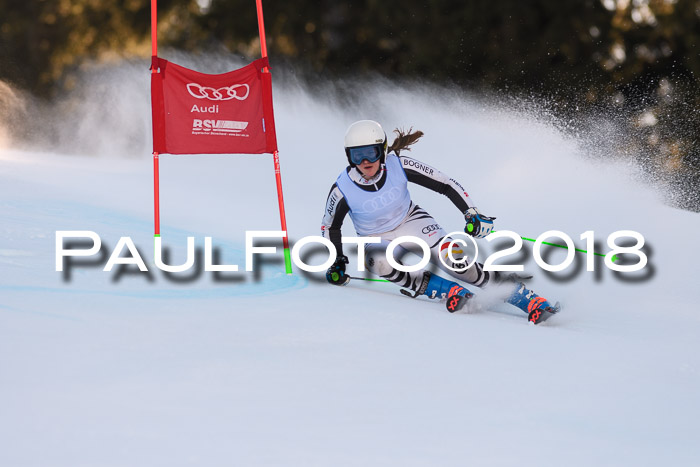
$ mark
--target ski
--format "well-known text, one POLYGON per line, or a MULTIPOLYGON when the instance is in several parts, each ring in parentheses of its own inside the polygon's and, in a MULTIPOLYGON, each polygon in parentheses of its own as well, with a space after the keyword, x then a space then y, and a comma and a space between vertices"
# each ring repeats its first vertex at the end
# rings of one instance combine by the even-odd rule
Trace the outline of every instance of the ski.
POLYGON ((453 313, 462 309, 467 303, 474 295, 473 293, 467 291, 466 295, 460 295, 456 294, 451 296, 447 298, 446 303, 446 307, 448 312, 453 313))
POLYGON ((536 325, 544 322, 554 315, 560 311, 561 307, 560 303, 556 302, 555 306, 550 306, 543 308, 537 308, 533 310, 528 313, 528 322, 532 323, 536 325))

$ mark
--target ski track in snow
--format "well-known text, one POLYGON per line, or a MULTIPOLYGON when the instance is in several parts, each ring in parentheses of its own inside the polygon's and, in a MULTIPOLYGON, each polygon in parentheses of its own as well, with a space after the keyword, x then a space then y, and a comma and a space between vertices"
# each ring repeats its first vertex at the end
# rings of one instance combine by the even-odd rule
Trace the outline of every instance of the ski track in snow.
MULTIPOLYGON (((602 252, 608 233, 626 229, 641 231, 647 241, 651 273, 635 282, 616 276, 596 259, 597 273, 587 272, 580 253, 568 279, 538 270, 529 244, 519 258, 534 275, 533 290, 564 305, 563 311, 543 326, 529 326, 520 310, 497 302, 489 291, 476 292, 485 309, 452 315, 428 298, 407 299, 391 284, 354 282, 343 288, 327 286, 320 274, 284 274, 281 256, 261 263, 258 278, 244 271, 244 230, 279 230, 271 156, 161 156, 162 240, 173 252, 173 263, 184 261, 185 237, 212 236, 225 264, 239 264, 240 273, 225 273, 218 280, 206 272, 178 282, 153 267, 152 210, 152 164, 149 158, 84 157, 15 149, 0 150, 0 344, 0 466, 300 465, 503 466, 618 466, 699 465, 697 420, 700 416, 700 360, 696 268, 699 257, 691 236, 700 229, 700 215, 666 207, 652 190, 632 180, 625 165, 601 165, 583 156, 584 142, 564 137, 548 124, 437 89, 368 84, 366 98, 343 108, 292 84, 276 84, 275 97, 287 215, 292 241, 318 233, 326 194, 344 164, 341 141, 347 125, 358 118, 376 118, 388 129, 412 126, 427 133, 410 155, 459 179, 484 213, 497 216, 496 227, 533 238, 549 229, 563 230, 582 248, 581 233, 593 229, 602 252), (72 267, 69 279, 54 269, 56 230, 95 230, 110 254, 120 236, 131 236, 151 273, 102 271, 105 262, 72 267)), ((449 231, 461 230, 462 218, 447 199, 413 186, 411 195, 449 231)), ((139 108, 138 96, 147 95, 147 76, 134 76, 134 82, 115 83, 116 91, 138 90, 121 105, 139 108)), ((111 128, 103 140, 119 145, 119 128, 111 128)), ((560 262, 565 252, 551 251, 549 261, 560 262)), ((353 234, 349 218, 343 231, 353 234)), ((91 129, 87 113, 82 126, 91 129)))

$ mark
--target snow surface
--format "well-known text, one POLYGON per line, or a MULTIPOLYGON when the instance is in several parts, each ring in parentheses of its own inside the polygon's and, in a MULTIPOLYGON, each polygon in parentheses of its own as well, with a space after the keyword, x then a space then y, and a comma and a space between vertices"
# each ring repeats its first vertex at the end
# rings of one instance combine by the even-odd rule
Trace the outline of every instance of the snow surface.
MULTIPOLYGON (((565 272, 548 275, 534 264, 530 243, 518 257, 536 276, 531 285, 538 293, 563 303, 564 311, 543 326, 528 326, 523 313, 502 303, 468 314, 448 314, 441 303, 404 298, 392 284, 353 282, 346 288, 329 287, 320 274, 284 274, 280 254, 267 256, 254 274, 194 272, 167 275, 153 267, 152 164, 149 154, 148 77, 141 65, 109 85, 107 117, 94 113, 100 107, 89 103, 53 117, 65 120, 60 141, 94 157, 60 154, 49 148, 8 147, 0 155, 0 466, 360 466, 621 466, 700 466, 700 358, 696 237, 700 215, 671 208, 628 165, 599 162, 587 156, 586 139, 566 137, 537 113, 517 112, 449 90, 414 84, 397 87, 381 81, 364 83, 362 97, 346 100, 334 94, 334 82, 310 90, 301 84, 276 82, 275 100, 287 217, 292 242, 318 233, 327 191, 344 164, 342 140, 347 125, 360 118, 376 118, 388 129, 412 126, 427 133, 411 155, 456 177, 484 212, 498 217, 496 227, 533 238, 550 229, 565 231, 584 249, 579 234, 593 229, 599 251, 606 252, 605 238, 615 230, 636 230, 646 237, 649 264, 641 274, 613 274, 598 257, 595 272, 586 272, 584 254, 565 272), (133 267, 102 272, 106 259, 78 259, 67 273, 55 272, 55 231, 90 230, 99 233, 108 256, 121 236, 131 236, 151 271, 141 274, 133 267)), ((212 236, 222 263, 244 265, 245 230, 279 230, 272 159, 266 156, 165 156, 161 157, 162 234, 176 264, 184 261, 185 238, 212 236)), ((447 199, 414 185, 412 197, 450 231, 462 229, 463 219, 447 199)), ((563 250, 547 251, 551 263, 563 260, 563 250)), ((311 254, 308 261, 321 263, 324 255, 311 254)), ((344 231, 354 234, 349 219, 344 231)))

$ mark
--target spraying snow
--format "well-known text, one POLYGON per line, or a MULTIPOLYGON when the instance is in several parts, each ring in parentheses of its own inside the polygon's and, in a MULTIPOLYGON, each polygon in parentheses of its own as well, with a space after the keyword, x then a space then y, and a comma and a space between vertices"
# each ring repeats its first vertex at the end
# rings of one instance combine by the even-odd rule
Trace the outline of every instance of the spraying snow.
MULTIPOLYGON (((483 212, 497 217, 496 228, 533 238, 552 228, 566 233, 582 248, 581 233, 595 231, 596 251, 607 252, 606 237, 617 230, 634 230, 644 235, 650 264, 638 274, 613 273, 597 258, 594 272, 587 272, 583 254, 563 273, 545 273, 534 264, 529 244, 514 258, 537 276, 531 286, 543 295, 562 302, 564 310, 542 327, 527 326, 523 313, 503 303, 469 314, 448 314, 438 302, 403 297, 392 284, 354 282, 344 289, 327 285, 319 273, 285 276, 280 254, 260 262, 257 273, 206 273, 196 270, 181 276, 131 268, 101 271, 120 237, 131 236, 149 266, 153 264, 150 123, 147 64, 129 64, 86 79, 86 86, 39 116, 55 139, 38 136, 0 151, 0 378, 2 465, 375 465, 661 465, 695 466, 700 454, 696 441, 700 386, 699 317, 695 290, 698 255, 690 240, 700 227, 700 215, 667 207, 627 164, 591 158, 590 139, 567 136, 534 108, 517 110, 455 91, 417 83, 398 86, 385 82, 299 84, 290 73, 275 75, 275 107, 290 241, 318 233, 326 193, 343 165, 342 139, 348 124, 363 117, 380 121, 386 129, 412 126, 426 133, 410 155, 457 178, 483 212), (76 262, 66 274, 54 271, 56 230, 97 231, 106 246, 103 256, 76 262)), ((173 263, 183 262, 186 236, 213 236, 222 263, 243 264, 244 231, 279 229, 271 156, 161 156, 162 233, 173 263)), ((412 197, 449 231, 462 230, 463 218, 446 198, 414 186, 412 197)), ((561 262, 566 252, 555 248, 544 255, 551 264, 561 262)), ((228 63, 205 64, 199 70, 218 73, 228 63)), ((322 262, 321 254, 311 254, 308 262, 322 262)), ((343 230, 354 235, 349 220, 343 230)))

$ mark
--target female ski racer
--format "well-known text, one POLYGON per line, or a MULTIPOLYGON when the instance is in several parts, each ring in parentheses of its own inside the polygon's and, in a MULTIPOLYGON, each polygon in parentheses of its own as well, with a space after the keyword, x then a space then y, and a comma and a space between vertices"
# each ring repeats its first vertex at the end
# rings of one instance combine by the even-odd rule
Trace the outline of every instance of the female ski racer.
MULTIPOLYGON (((348 259, 343 253, 341 238, 341 227, 345 216, 349 214, 358 235, 365 237, 381 237, 381 244, 367 244, 365 250, 366 266, 373 273, 410 291, 402 290, 405 294, 415 297, 425 295, 431 298, 445 299, 448 311, 453 312, 462 308, 473 295, 467 288, 428 271, 406 272, 396 269, 387 261, 385 250, 390 241, 403 236, 414 236, 426 242, 430 248, 430 261, 439 266, 454 278, 471 285, 479 287, 506 279, 516 281, 522 278, 483 271, 483 264, 475 263, 469 268, 463 267, 470 262, 457 244, 450 245, 450 239, 442 243, 446 233, 431 216, 412 201, 407 186, 408 182, 416 183, 448 197, 466 218, 465 232, 477 238, 486 237, 493 229, 493 218, 480 213, 463 187, 455 180, 422 162, 399 154, 423 135, 420 131, 407 133, 396 129, 397 137, 387 151, 387 137, 380 124, 369 119, 352 123, 345 136, 345 151, 349 165, 338 177, 327 198, 321 235, 332 242, 336 249, 337 258, 326 274, 327 281, 335 285, 346 285, 351 279, 345 272, 348 259), (441 265, 439 255, 452 270, 441 265), (452 249, 452 260, 448 254, 448 249, 452 249)), ((517 282, 515 288, 505 300, 528 313, 528 320, 536 324, 546 319, 559 310, 559 304, 553 306, 544 298, 527 289, 523 283, 517 282)))

